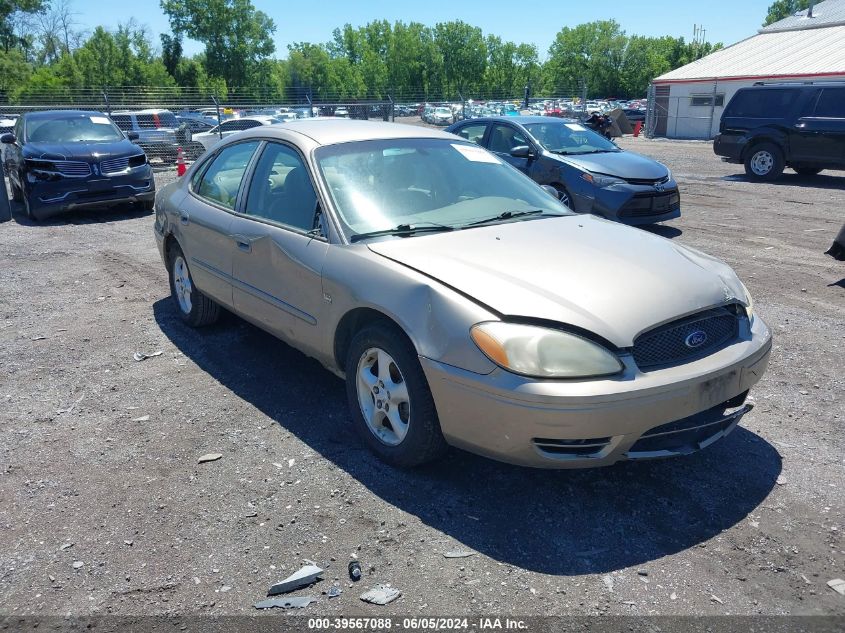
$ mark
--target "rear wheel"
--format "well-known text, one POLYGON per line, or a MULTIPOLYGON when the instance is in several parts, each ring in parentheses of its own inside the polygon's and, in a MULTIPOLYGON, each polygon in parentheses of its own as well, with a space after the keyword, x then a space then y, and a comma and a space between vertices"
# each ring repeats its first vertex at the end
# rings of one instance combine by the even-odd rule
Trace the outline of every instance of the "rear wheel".
POLYGON ((785 167, 783 154, 779 147, 771 143, 761 143, 752 147, 748 152, 744 162, 746 174, 753 180, 762 181, 773 181, 780 177, 785 167))
POLYGON ((448 448, 440 428, 432 395, 415 350, 403 333, 387 321, 379 321, 360 331, 351 342, 346 364, 346 381, 349 406, 357 433, 372 452, 391 465, 403 468, 413 467, 440 458, 448 448))
POLYGON ((817 175, 823 170, 820 168, 796 167, 795 170, 799 175, 806 176, 812 176, 817 175))
POLYGON ((218 320, 220 312, 220 306, 205 295, 194 285, 186 259, 181 249, 177 244, 170 248, 169 261, 169 271, 171 294, 180 316, 184 322, 193 327, 199 327, 212 324, 218 320))

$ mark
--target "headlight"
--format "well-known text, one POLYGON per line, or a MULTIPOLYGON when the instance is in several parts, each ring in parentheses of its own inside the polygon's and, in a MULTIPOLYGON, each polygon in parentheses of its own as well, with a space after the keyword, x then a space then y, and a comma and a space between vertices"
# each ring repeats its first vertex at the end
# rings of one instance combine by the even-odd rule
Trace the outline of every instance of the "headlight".
POLYGON ((754 313, 753 306, 753 299, 750 293, 745 285, 740 281, 745 294, 746 304, 746 310, 749 321, 753 320, 754 313))
POLYGON ((581 178, 599 188, 603 188, 619 184, 624 184, 627 182, 622 179, 613 176, 597 174, 592 174, 587 172, 581 173, 581 178))
POLYGON ((606 349, 582 337, 557 330, 536 326, 497 321, 480 323, 471 328, 471 337, 480 350, 492 361, 508 371, 527 376, 546 378, 580 378, 606 376, 619 373, 624 367, 616 356, 606 349))

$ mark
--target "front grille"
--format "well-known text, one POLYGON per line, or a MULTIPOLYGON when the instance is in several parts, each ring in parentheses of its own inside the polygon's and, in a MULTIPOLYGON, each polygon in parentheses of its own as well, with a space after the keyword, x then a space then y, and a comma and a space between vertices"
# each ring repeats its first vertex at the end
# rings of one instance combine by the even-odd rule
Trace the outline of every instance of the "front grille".
POLYGON ((108 174, 119 173, 144 164, 146 155, 140 154, 135 156, 118 158, 105 160, 100 163, 100 167, 102 174, 108 174))
POLYGON ((601 438, 579 439, 562 439, 540 438, 533 438, 532 442, 541 452, 560 457, 590 457, 595 456, 610 444, 612 437, 599 437, 601 438))
POLYGON ((724 347, 738 337, 739 315, 737 306, 730 306, 706 311, 656 328, 641 335, 634 341, 633 356, 638 367, 643 371, 659 367, 679 364, 709 355, 724 347), (694 346, 689 345, 702 337, 704 341, 694 346), (693 333, 703 333, 692 339, 693 333))
POLYGON ((90 166, 87 162, 43 159, 30 159, 27 161, 33 170, 57 173, 69 177, 85 177, 89 176, 91 172, 90 166))
POLYGON ((669 180, 669 174, 663 177, 658 179, 646 179, 628 178, 624 179, 627 183, 635 185, 653 186, 667 183, 669 180))
POLYGON ((630 217, 628 218, 644 217, 660 215, 679 209, 680 205, 680 198, 678 190, 664 192, 646 193, 635 194, 619 211, 617 215, 621 218, 630 217))

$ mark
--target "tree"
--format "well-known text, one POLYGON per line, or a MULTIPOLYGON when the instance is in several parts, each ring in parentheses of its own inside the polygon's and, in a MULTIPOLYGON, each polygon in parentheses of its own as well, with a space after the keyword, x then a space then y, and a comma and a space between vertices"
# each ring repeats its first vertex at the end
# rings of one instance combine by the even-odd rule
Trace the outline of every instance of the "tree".
POLYGON ((443 86, 448 93, 452 94, 476 91, 481 87, 483 75, 487 62, 487 49, 481 29, 465 23, 459 20, 437 24, 434 29, 434 41, 443 60, 443 86))
POLYGON ((183 50, 182 43, 182 39, 180 35, 170 35, 163 32, 160 37, 162 48, 162 62, 169 73, 175 77, 177 73, 179 65, 182 59, 183 50))
POLYGON ((0 45, 6 53, 15 48, 21 49, 26 55, 32 44, 32 36, 27 37, 27 30, 30 25, 27 16, 43 11, 45 6, 43 0, 0 0, 0 45))
POLYGON ((792 15, 797 12, 808 8, 811 0, 776 0, 773 4, 769 6, 767 15, 762 26, 766 26, 792 15))
POLYGON ((274 22, 264 13, 255 9, 250 0, 160 0, 162 9, 168 17, 174 34, 187 36, 205 44, 205 64, 208 75, 223 78, 229 86, 247 86, 256 79, 256 73, 261 61, 269 57, 276 50, 271 36, 275 31, 274 22))
POLYGON ((545 66, 546 88, 558 94, 574 93, 582 81, 587 80, 589 93, 607 96, 618 96, 622 88, 621 72, 627 39, 619 24, 613 20, 583 23, 573 28, 565 27, 558 33, 549 50, 549 58, 545 66))

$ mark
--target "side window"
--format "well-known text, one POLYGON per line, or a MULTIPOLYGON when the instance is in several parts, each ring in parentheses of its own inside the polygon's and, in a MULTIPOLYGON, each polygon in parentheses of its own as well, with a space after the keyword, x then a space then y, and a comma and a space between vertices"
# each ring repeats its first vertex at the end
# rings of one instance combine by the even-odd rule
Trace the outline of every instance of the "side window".
POLYGON ((461 128, 457 133, 458 135, 471 142, 481 144, 486 128, 486 124, 470 124, 461 128))
POLYGON ((258 141, 232 145, 221 150, 210 166, 206 170, 195 189, 196 193, 202 197, 220 204, 229 209, 234 209, 239 189, 247 166, 259 143, 258 141))
POLYGON ((817 102, 814 115, 815 117, 832 118, 845 118, 845 88, 824 88, 817 102))
POLYGON ((491 132, 488 147, 490 151, 501 153, 510 153, 513 147, 529 144, 525 136, 512 127, 503 125, 494 125, 491 132))
POLYGON ((132 130, 132 126, 131 119, 129 115, 112 115, 112 120, 117 126, 120 130, 125 132, 132 130))
POLYGON ((296 151, 284 145, 276 143, 268 143, 258 161, 250 187, 244 212, 248 215, 269 220, 305 231, 315 229, 317 198, 308 174, 307 168, 296 151))
POLYGON ((800 90, 791 88, 775 89, 752 89, 739 91, 729 104, 726 115, 737 117, 775 119, 785 117, 800 94, 800 90))

